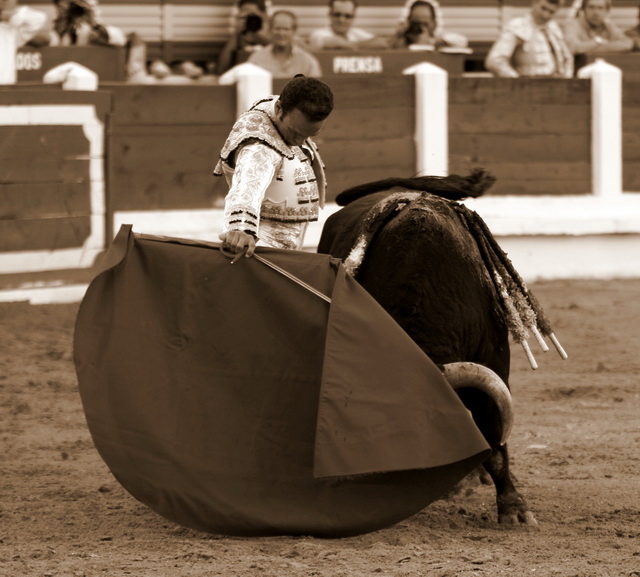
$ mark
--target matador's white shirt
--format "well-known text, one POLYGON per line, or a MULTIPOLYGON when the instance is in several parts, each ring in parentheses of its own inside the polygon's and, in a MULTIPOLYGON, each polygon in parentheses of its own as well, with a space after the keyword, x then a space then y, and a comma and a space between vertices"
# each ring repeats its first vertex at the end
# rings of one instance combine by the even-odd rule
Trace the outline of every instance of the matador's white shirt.
POLYGON ((325 186, 324 167, 314 143, 308 138, 302 146, 290 146, 283 140, 274 123, 276 95, 256 103, 236 121, 221 152, 213 175, 224 175, 230 187, 225 203, 223 231, 240 230, 256 235, 260 243, 278 248, 301 249, 308 223, 318 219, 319 209, 324 206, 325 186))

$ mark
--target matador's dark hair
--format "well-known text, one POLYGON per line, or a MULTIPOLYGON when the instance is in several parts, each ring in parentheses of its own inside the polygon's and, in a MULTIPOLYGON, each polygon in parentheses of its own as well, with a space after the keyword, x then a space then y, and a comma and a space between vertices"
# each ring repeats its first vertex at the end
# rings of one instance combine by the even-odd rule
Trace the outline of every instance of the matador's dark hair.
POLYGON ((326 84, 317 78, 307 77, 303 75, 297 75, 285 85, 281 92, 279 99, 281 103, 284 114, 287 114, 295 109, 300 110, 309 121, 317 122, 326 119, 333 109, 334 103, 333 94, 331 88, 326 84))

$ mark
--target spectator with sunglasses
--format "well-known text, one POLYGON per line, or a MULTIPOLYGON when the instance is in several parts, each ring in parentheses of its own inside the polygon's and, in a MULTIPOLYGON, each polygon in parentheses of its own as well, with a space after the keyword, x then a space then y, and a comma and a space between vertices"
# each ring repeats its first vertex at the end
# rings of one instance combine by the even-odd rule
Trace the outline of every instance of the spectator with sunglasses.
POLYGON ((353 26, 353 22, 358 5, 356 0, 329 0, 329 26, 312 31, 309 37, 308 44, 311 51, 332 50, 350 50, 380 48, 386 48, 386 42, 367 31, 353 26))
POLYGON ((465 48, 469 45, 467 38, 461 34, 444 30, 443 19, 439 2, 435 0, 408 0, 403 9, 403 17, 390 43, 390 48, 404 50, 426 49, 437 50, 444 48, 465 48))

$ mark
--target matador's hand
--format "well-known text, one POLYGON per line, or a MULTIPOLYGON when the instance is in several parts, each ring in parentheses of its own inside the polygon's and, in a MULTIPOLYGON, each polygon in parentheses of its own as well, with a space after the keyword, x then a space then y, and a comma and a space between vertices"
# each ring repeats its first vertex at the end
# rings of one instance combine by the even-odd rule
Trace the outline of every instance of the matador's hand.
POLYGON ((225 250, 229 250, 235 254, 242 252, 246 248, 246 252, 245 257, 250 258, 254 253, 256 244, 256 240, 253 235, 240 231, 229 231, 218 235, 221 241, 225 250))

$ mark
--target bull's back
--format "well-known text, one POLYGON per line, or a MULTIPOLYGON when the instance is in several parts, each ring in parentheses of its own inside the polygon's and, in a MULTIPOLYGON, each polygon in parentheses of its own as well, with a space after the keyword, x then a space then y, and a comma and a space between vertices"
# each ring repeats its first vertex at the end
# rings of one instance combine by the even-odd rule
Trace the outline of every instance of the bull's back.
POLYGON ((328 254, 343 260, 347 257, 356 240, 362 220, 372 207, 389 195, 389 190, 369 195, 352 202, 331 215, 326 221, 322 231, 317 250, 319 253, 328 254))
MULTIPOLYGON (((425 201, 401 211, 374 235, 356 278, 435 362, 441 364, 460 361, 476 362, 492 368, 508 383, 509 361, 508 332, 502 320, 493 284, 487 273, 475 241, 457 214, 454 205, 440 198, 428 196, 425 201)), ((378 193, 358 200, 331 216, 327 223, 318 250, 342 259, 348 255, 358 234, 358 225, 370 207, 386 195, 378 193)))

